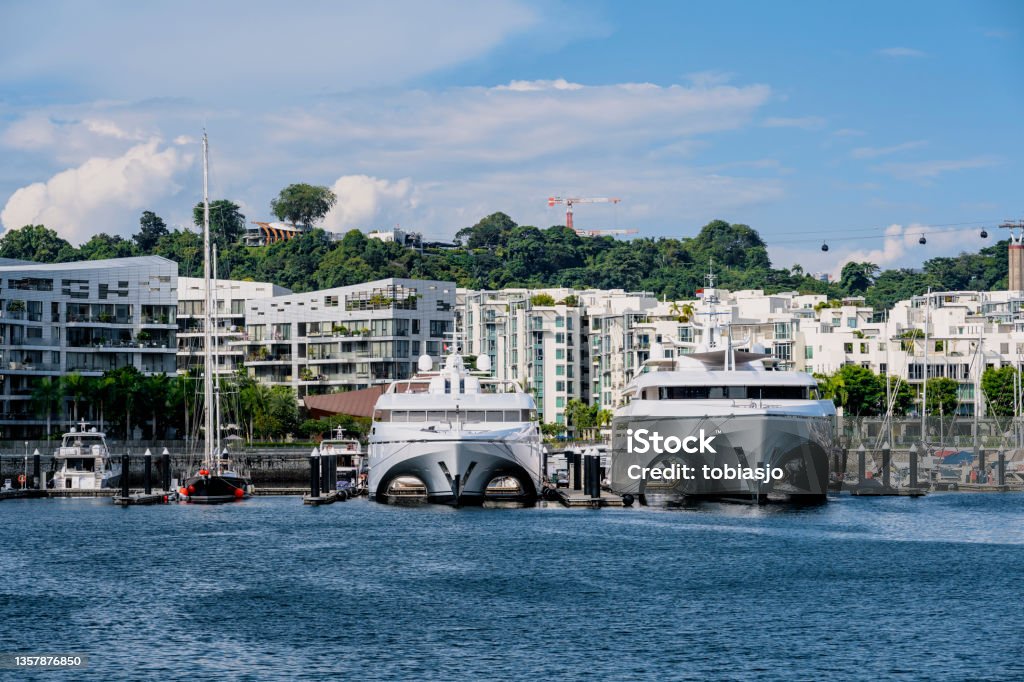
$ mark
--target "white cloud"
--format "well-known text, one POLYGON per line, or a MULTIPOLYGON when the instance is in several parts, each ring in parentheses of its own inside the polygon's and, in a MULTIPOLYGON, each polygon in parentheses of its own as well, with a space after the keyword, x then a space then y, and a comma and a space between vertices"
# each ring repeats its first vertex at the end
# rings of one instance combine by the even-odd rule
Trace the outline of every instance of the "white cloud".
POLYGON ((917 49, 905 47, 890 47, 877 50, 876 53, 883 56, 898 58, 918 58, 928 56, 925 52, 917 49))
POLYGON ((815 116, 806 116, 802 117, 770 117, 763 120, 761 126, 769 128, 796 128, 808 130, 815 130, 823 128, 826 124, 825 119, 815 116))
POLYGON ((507 85, 494 87, 495 91, 508 90, 522 92, 531 92, 547 90, 579 90, 583 88, 583 85, 569 82, 563 79, 556 79, 554 80, 536 80, 532 81, 518 80, 513 80, 507 85))
POLYGON ((73 0, 59 0, 47 4, 23 3, 5 10, 5 25, 28 29, 5 31, 5 48, 0 55, 0 83, 55 82, 77 86, 93 94, 115 97, 213 96, 222 100, 262 91, 264 100, 392 85, 482 56, 511 37, 546 23, 541 10, 518 0, 492 0, 483 4, 453 0, 330 3, 319 0, 296 0, 287 4, 266 0, 250 0, 241 12, 236 3, 211 3, 194 0, 145 3, 128 11, 101 11, 73 0))
POLYGON ((355 228, 365 230, 377 227, 388 227, 389 223, 383 225, 379 222, 386 216, 391 224, 397 221, 401 215, 408 215, 417 205, 417 193, 411 179, 405 178, 393 182, 388 180, 362 175, 341 176, 331 187, 337 198, 336 205, 325 218, 324 227, 330 230, 340 232, 355 228))
POLYGON ((856 148, 851 151, 851 156, 856 159, 870 159, 893 154, 927 145, 927 141, 923 140, 918 140, 885 147, 862 147, 856 148))
POLYGON ((954 160, 933 160, 916 162, 896 163, 887 163, 874 167, 874 170, 888 174, 897 179, 922 182, 928 182, 947 172, 991 167, 1000 163, 998 158, 991 156, 978 156, 973 158, 954 160))
POLYGON ((131 234, 137 227, 134 211, 148 208, 149 203, 174 194, 179 190, 174 177, 191 165, 193 157, 173 147, 161 149, 157 139, 133 147, 119 157, 95 157, 78 166, 58 173, 45 182, 36 182, 15 191, 0 213, 0 221, 6 229, 14 229, 27 224, 45 224, 76 245, 87 240, 94 234, 103 231, 110 233, 131 234))
POLYGON ((835 131, 833 135, 837 137, 849 137, 862 136, 866 134, 864 131, 856 129, 847 128, 843 128, 835 131))

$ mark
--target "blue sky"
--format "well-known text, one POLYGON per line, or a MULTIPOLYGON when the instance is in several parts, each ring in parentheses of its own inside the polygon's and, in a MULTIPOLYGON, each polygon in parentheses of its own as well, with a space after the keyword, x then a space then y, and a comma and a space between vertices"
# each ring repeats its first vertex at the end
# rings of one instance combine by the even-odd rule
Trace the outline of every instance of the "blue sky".
POLYGON ((504 210, 520 223, 547 227, 563 218, 544 201, 551 194, 621 197, 619 206, 579 206, 578 226, 637 229, 644 236, 689 236, 715 217, 750 224, 764 235, 776 265, 834 271, 847 259, 869 259, 887 267, 920 264, 923 258, 981 247, 976 227, 1021 216, 1024 2, 785 3, 531 2, 524 0, 357 3, 132 3, 16 2, 0 5, 0 23, 10 28, 0 46, 0 216, 4 229, 41 221, 77 244, 99 231, 131 235, 142 210, 155 210, 171 224, 185 224, 200 191, 197 141, 205 125, 211 135, 213 194, 239 201, 250 219, 268 219, 270 199, 286 184, 302 181, 333 186, 340 202, 325 223, 332 230, 400 225, 442 239, 492 211, 504 210))

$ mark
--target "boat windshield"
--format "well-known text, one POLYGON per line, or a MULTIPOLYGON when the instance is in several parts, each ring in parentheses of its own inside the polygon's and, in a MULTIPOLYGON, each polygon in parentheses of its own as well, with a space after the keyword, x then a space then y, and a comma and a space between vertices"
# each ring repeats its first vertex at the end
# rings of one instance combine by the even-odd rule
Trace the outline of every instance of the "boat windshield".
MULTIPOLYGON (((657 388, 657 400, 697 400, 720 399, 765 400, 819 400, 819 388, 812 386, 785 386, 758 385, 754 386, 661 386, 657 388)), ((644 392, 650 398, 654 398, 649 389, 644 392)))
POLYGON ((536 411, 527 409, 512 409, 510 410, 375 410, 373 420, 379 422, 446 422, 450 423, 458 421, 462 423, 483 422, 521 423, 535 420, 536 411))

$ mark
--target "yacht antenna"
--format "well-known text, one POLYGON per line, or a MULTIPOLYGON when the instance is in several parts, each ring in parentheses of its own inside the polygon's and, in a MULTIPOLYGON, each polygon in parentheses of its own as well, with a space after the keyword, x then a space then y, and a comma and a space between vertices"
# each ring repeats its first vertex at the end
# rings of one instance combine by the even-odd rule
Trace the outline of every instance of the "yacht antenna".
POLYGON ((204 426, 205 430, 204 443, 204 463, 210 469, 215 461, 211 454, 214 450, 214 436, 213 389, 211 359, 212 336, 211 331, 211 303, 212 297, 210 257, 210 214, 208 184, 208 139, 204 130, 203 139, 203 267, 204 289, 203 333, 204 343, 204 426))

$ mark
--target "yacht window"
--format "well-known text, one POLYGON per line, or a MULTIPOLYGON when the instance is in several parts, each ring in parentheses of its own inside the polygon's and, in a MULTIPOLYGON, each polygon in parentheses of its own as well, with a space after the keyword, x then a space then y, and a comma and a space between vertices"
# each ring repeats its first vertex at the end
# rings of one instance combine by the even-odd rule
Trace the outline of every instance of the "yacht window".
POLYGON ((404 410, 396 410, 391 412, 391 421, 396 422, 408 422, 408 412, 404 410))
POLYGON ((709 398, 714 399, 724 399, 726 396, 726 391, 724 387, 709 387, 709 398))
POLYGON ((664 386, 658 388, 659 392, 658 398, 662 400, 676 400, 707 399, 709 396, 710 387, 702 386, 664 386))
POLYGON ((484 420, 484 411, 476 410, 466 411, 466 421, 471 422, 480 422, 484 420))
POLYGON ((807 398, 807 387, 803 386, 753 386, 748 388, 748 398, 754 399, 771 400, 802 400, 807 398))
POLYGON ((727 392, 728 398, 733 399, 741 399, 745 398, 747 394, 746 387, 740 386, 729 386, 724 388, 727 392))
POLYGON ((386 410, 375 410, 374 413, 373 418, 375 421, 384 422, 390 421, 390 411, 386 410))
POLYGON ((432 410, 427 412, 427 421, 434 422, 439 422, 446 421, 446 412, 443 410, 432 410))
POLYGON ((515 422, 524 421, 523 417, 520 410, 504 410, 504 422, 515 422))
POLYGON ((426 411, 409 411, 408 422, 424 422, 426 418, 426 411))
POLYGON ((486 421, 491 422, 503 422, 503 411, 486 411, 486 421))

